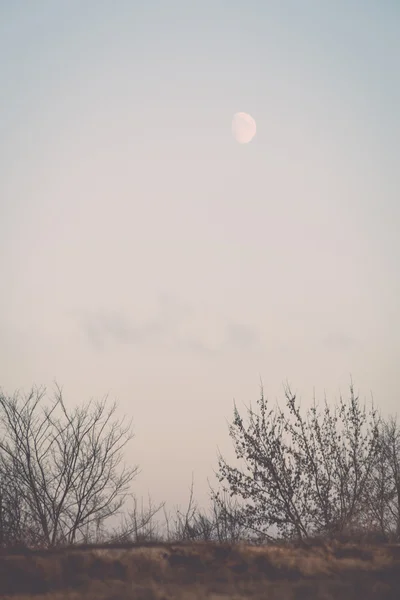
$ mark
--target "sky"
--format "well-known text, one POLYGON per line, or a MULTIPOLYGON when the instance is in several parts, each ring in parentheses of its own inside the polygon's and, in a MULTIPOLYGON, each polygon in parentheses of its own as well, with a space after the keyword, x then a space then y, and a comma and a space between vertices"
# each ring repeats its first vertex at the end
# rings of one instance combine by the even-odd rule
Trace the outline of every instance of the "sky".
POLYGON ((219 448, 227 458, 234 456, 228 432, 235 399, 240 411, 259 397, 261 379, 268 399, 283 402, 283 384, 287 380, 306 406, 315 398, 334 402, 347 393, 351 375, 361 398, 372 398, 384 414, 395 413, 398 400, 398 359, 400 355, 400 321, 397 310, 400 293, 400 210, 398 200, 400 164, 400 5, 397 1, 339 0, 333 2, 281 0, 127 1, 83 0, 0 1, 0 387, 8 393, 45 384, 52 395, 55 381, 63 387, 65 403, 70 406, 107 394, 134 423, 135 437, 125 458, 142 469, 133 486, 134 493, 173 506, 186 504, 193 473, 198 504, 206 506, 219 448), (257 122, 257 134, 249 144, 237 144, 230 129, 234 113, 248 112, 257 122))

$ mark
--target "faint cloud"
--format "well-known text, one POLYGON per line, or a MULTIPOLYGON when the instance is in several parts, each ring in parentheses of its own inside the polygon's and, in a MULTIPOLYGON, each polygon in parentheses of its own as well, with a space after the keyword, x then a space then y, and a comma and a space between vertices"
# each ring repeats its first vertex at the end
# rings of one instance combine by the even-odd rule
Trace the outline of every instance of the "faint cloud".
POLYGON ((239 323, 231 323, 226 327, 226 340, 225 344, 240 350, 255 350, 261 348, 261 341, 257 332, 252 328, 250 326, 239 323))
POLYGON ((331 333, 325 336, 322 340, 323 345, 328 348, 332 350, 345 350, 357 345, 357 341, 352 337, 342 333, 336 332, 338 333, 331 333))
POLYGON ((94 347, 103 348, 105 344, 111 342, 123 344, 140 345, 159 340, 164 337, 170 335, 187 311, 185 305, 174 302, 170 297, 163 295, 159 297, 157 313, 152 318, 140 323, 135 323, 132 318, 120 311, 112 310, 93 311, 85 310, 73 311, 73 315, 80 328, 94 347))
POLYGON ((260 338, 255 330, 249 326, 236 322, 224 323, 224 319, 212 314, 207 314, 189 308, 187 304, 180 303, 168 296, 162 295, 159 299, 157 312, 153 317, 142 323, 135 323, 132 318, 122 312, 113 310, 91 311, 87 310, 73 311, 73 315, 79 327, 93 347, 97 349, 103 349, 107 344, 112 343, 141 346, 151 344, 165 344, 170 348, 181 351, 204 355, 214 355, 229 351, 249 352, 259 350, 261 346, 260 338))
POLYGON ((77 315, 79 325, 87 337, 91 344, 97 348, 103 347, 105 343, 111 341, 124 344, 136 344, 143 343, 144 340, 156 332, 158 326, 154 321, 141 326, 134 326, 127 317, 114 311, 106 312, 91 313, 82 311, 77 315))
POLYGON ((261 340, 257 332, 250 326, 235 322, 230 322, 220 327, 221 335, 218 341, 211 339, 206 335, 187 335, 181 339, 181 346, 188 350, 199 354, 208 355, 216 355, 230 351, 247 352, 252 352, 262 350, 262 345, 261 340))
POLYGON ((190 352, 194 354, 201 355, 205 356, 214 355, 218 352, 218 348, 206 343, 200 339, 195 338, 190 336, 182 337, 182 336, 176 339, 176 347, 186 352, 190 352))

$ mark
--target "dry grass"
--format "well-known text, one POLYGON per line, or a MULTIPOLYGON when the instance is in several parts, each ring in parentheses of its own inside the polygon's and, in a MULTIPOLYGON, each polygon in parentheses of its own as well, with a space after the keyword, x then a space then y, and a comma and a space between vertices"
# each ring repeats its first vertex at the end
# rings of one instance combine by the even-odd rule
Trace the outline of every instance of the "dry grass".
POLYGON ((398 600, 400 596, 400 545, 373 546, 335 543, 328 545, 321 544, 308 548, 278 545, 261 547, 247 545, 185 544, 160 544, 136 546, 92 547, 0 555, 0 597, 16 600, 26 600, 34 595, 37 600, 125 600, 199 600, 203 599, 220 600, 268 599, 273 600, 356 600, 398 600))

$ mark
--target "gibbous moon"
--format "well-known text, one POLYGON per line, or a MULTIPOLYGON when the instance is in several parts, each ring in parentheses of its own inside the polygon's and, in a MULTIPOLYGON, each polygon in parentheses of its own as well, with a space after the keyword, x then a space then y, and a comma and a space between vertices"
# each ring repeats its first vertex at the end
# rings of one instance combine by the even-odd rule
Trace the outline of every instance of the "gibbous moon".
POLYGON ((253 138, 256 133, 256 123, 254 119, 248 114, 243 112, 239 112, 234 115, 232 122, 232 132, 234 137, 238 142, 242 144, 250 142, 253 138))

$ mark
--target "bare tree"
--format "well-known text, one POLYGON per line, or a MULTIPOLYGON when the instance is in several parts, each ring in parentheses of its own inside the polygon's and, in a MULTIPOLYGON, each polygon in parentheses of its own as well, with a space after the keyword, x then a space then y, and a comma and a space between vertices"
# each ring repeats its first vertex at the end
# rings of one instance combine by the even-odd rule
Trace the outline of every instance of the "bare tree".
POLYGON ((247 528, 246 520, 243 515, 243 510, 236 497, 235 499, 225 492, 211 490, 213 520, 215 524, 215 539, 219 542, 235 543, 244 540, 249 540, 252 536, 252 532, 247 528))
POLYGON ((350 383, 350 398, 346 403, 341 395, 339 405, 331 409, 326 399, 323 415, 317 412, 315 397, 313 406, 308 412, 305 422, 302 417, 289 388, 286 389, 286 397, 291 419, 287 420, 286 430, 301 456, 300 463, 304 472, 303 480, 308 490, 307 503, 312 518, 311 525, 311 533, 334 535, 341 533, 350 528, 359 527, 363 508, 364 495, 371 477, 372 470, 379 452, 379 419, 373 405, 368 415, 365 406, 361 406, 359 399, 354 393, 353 383, 350 383))
POLYGON ((27 396, 22 399, 18 393, 11 397, 0 392, 0 482, 3 490, 10 489, 12 494, 7 503, 11 508, 16 498, 26 518, 16 518, 28 530, 28 542, 35 545, 53 546, 60 543, 70 544, 85 538, 91 528, 98 529, 109 517, 118 513, 123 504, 131 482, 138 471, 137 467, 130 468, 123 466, 121 450, 133 436, 130 423, 126 425, 124 420, 113 420, 116 404, 107 407, 107 398, 96 402, 91 401, 72 410, 68 410, 64 402, 61 389, 57 386, 52 406, 42 406, 46 390, 33 388, 27 396))
POLYGON ((373 468, 370 483, 364 497, 365 509, 365 519, 371 527, 380 532, 384 539, 394 538, 400 541, 400 431, 397 421, 397 417, 390 416, 387 421, 381 420, 379 434, 380 450, 373 468))
POLYGON ((29 545, 37 536, 37 529, 31 519, 27 505, 19 495, 18 490, 18 486, 13 478, 4 476, 4 471, 0 468, 0 547, 21 546, 29 545))
POLYGON ((199 510, 197 505, 194 500, 194 480, 192 475, 188 505, 184 513, 177 506, 171 529, 170 516, 165 513, 165 517, 167 532, 167 539, 175 541, 208 541, 212 539, 214 527, 212 520, 204 513, 199 510))
POLYGON ((150 497, 148 499, 148 506, 145 507, 142 499, 140 507, 138 503, 137 498, 133 496, 133 506, 123 516, 120 524, 108 538, 107 540, 109 543, 132 542, 134 543, 143 542, 157 541, 162 538, 159 530, 159 524, 155 519, 156 515, 166 506, 164 502, 157 505, 154 505, 150 497))
POLYGON ((388 463, 389 471, 392 482, 392 491, 388 498, 388 510, 393 526, 397 540, 400 540, 400 430, 397 421, 397 417, 389 417, 388 422, 384 424, 382 440, 383 444, 383 452, 388 463))
POLYGON ((233 422, 229 429, 240 467, 231 467, 220 455, 218 478, 225 492, 244 501, 244 507, 241 513, 242 523, 260 539, 270 539, 277 533, 280 537, 304 539, 317 534, 336 535, 357 522, 362 512, 365 491, 379 450, 378 437, 378 418, 373 406, 368 414, 355 395, 352 383, 350 389, 350 400, 346 403, 341 396, 339 406, 332 410, 325 399, 324 412, 320 413, 314 399, 313 407, 302 417, 296 398, 289 386, 285 386, 286 414, 279 408, 269 410, 262 388, 257 412, 248 407, 249 424, 245 424, 235 405, 233 422))
POLYGON ((241 511, 237 501, 233 501, 224 494, 216 493, 210 487, 211 495, 210 493, 211 504, 208 510, 200 510, 194 500, 194 480, 192 476, 192 480, 187 508, 183 513, 178 507, 172 520, 172 529, 170 516, 165 513, 165 517, 167 533, 167 539, 171 541, 209 541, 228 542, 233 543, 245 538, 245 527, 241 519, 241 511))

